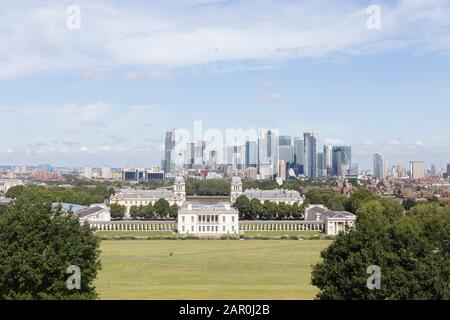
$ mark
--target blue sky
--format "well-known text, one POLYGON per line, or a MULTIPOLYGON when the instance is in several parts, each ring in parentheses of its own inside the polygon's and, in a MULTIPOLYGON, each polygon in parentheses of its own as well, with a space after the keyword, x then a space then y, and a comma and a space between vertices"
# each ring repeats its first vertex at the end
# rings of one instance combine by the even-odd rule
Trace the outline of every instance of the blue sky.
POLYGON ((277 128, 282 134, 301 135, 304 130, 313 130, 319 134, 319 143, 352 145, 354 160, 369 169, 373 152, 382 153, 393 164, 419 159, 441 167, 450 161, 450 4, 442 0, 370 1, 298 1, 277 1, 175 0, 171 1, 135 1, 126 3, 117 1, 24 1, 8 1, 0 14, 0 129, 0 164, 32 165, 42 163, 71 166, 132 165, 150 166, 160 163, 165 130, 172 128, 192 129, 194 120, 203 121, 204 127, 222 129, 277 128), (67 5, 77 4, 81 12, 80 29, 70 30, 66 27, 67 5), (367 29, 367 7, 375 3, 381 10, 381 30, 367 29))

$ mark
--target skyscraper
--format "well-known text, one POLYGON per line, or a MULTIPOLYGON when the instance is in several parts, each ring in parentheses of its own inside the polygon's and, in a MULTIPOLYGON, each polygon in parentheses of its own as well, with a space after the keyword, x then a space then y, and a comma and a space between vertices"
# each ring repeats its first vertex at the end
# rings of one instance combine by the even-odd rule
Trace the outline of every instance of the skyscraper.
POLYGON ((256 168, 258 164, 258 146, 256 141, 246 141, 245 150, 245 165, 247 168, 250 167, 254 167, 256 168))
POLYGON ((261 129, 260 134, 258 141, 258 145, 259 167, 260 174, 262 175, 261 168, 264 168, 264 176, 273 177, 277 175, 278 171, 278 160, 279 156, 278 139, 277 135, 271 130, 261 129))
POLYGON ((297 174, 304 174, 304 140, 300 138, 294 138, 294 156, 295 170, 297 174))
POLYGON ((322 152, 318 152, 317 154, 318 172, 318 176, 319 176, 323 177, 327 175, 326 173, 324 157, 324 153, 322 152))
POLYGON ((447 164, 447 174, 450 178, 450 164, 447 164))
POLYGON ((286 171, 292 167, 293 167, 294 163, 294 149, 292 143, 292 138, 289 136, 280 136, 279 139, 279 160, 283 160, 285 165, 286 171))
POLYGON ((165 150, 164 171, 166 172, 170 172, 174 171, 174 163, 173 154, 175 147, 175 131, 173 130, 169 130, 166 132, 165 139, 165 150))
POLYGON ((324 157, 324 168, 327 172, 326 176, 332 175, 332 146, 328 145, 324 145, 323 149, 324 157))
POLYGON ((383 158, 381 154, 376 153, 374 154, 373 163, 373 174, 375 178, 380 179, 385 179, 386 177, 386 171, 384 168, 385 162, 384 164, 383 158))
POLYGON ((410 177, 413 179, 421 179, 425 178, 425 166, 424 161, 411 161, 410 164, 410 177))
POLYGON ((333 175, 336 176, 340 176, 342 177, 347 175, 350 168, 351 160, 352 160, 351 147, 347 146, 335 146, 337 147, 332 147, 332 159, 333 175))
POLYGON ((310 178, 317 178, 317 140, 315 134, 307 131, 304 135, 304 167, 305 175, 310 178))

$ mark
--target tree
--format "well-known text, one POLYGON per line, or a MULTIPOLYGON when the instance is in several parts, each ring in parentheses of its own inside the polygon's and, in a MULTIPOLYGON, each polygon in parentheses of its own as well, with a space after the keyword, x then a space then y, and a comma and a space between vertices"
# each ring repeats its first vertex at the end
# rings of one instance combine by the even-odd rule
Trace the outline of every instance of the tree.
POLYGON ((260 200, 253 198, 250 202, 249 207, 250 205, 249 215, 250 219, 254 220, 262 216, 263 212, 263 206, 260 201, 260 200))
POLYGON ((177 204, 175 204, 170 207, 169 216, 171 218, 176 219, 178 215, 178 212, 179 208, 177 204))
POLYGON ((149 203, 148 205, 144 207, 144 219, 150 220, 149 219, 153 218, 154 214, 154 209, 152 203, 149 203))
POLYGON ((140 216, 140 208, 137 206, 132 206, 130 209, 130 217, 134 220, 138 219, 140 216))
POLYGON ((155 213, 160 217, 158 218, 164 218, 168 216, 170 211, 170 205, 168 201, 163 198, 161 198, 157 200, 154 205, 154 209, 155 213))
POLYGON ((398 203, 387 199, 380 199, 366 202, 359 208, 355 227, 345 233, 339 234, 332 245, 320 254, 324 261, 313 267, 312 278, 312 284, 320 288, 319 299, 373 300, 438 299, 450 299, 450 290, 448 286, 450 262, 448 239, 448 229, 450 225, 450 208, 440 211, 437 206, 414 208, 412 213, 407 216, 402 213, 403 209, 398 203), (366 285, 369 275, 366 270, 371 266, 379 266, 381 273, 381 289, 369 290, 366 285))
POLYGON ((29 202, 28 197, 20 195, 13 206, 9 206, 4 213, 0 215, 0 299, 31 299, 35 300, 72 299, 93 299, 97 297, 93 283, 100 267, 99 254, 99 239, 94 235, 88 224, 81 225, 77 217, 69 214, 52 214, 50 203, 44 198, 36 198, 34 202, 29 202), (81 274, 80 288, 70 290, 67 284, 68 279, 71 275, 66 273, 70 266, 77 266, 81 274))
POLYGON ((126 207, 121 205, 115 204, 111 204, 110 207, 111 218, 115 220, 119 220, 123 219, 125 215, 126 207))
POLYGON ((407 198, 409 199, 405 199, 402 204, 405 210, 409 211, 412 208, 416 205, 416 200, 411 198, 407 198))
POLYGON ((26 187, 22 185, 17 185, 19 186, 14 186, 8 189, 8 190, 5 195, 7 198, 14 199, 18 198, 26 189, 26 187))
POLYGON ((350 206, 349 211, 353 213, 356 213, 363 203, 368 201, 373 200, 378 198, 374 193, 367 189, 359 189, 352 194, 350 198, 350 206))
POLYGON ((250 213, 250 202, 248 198, 244 195, 240 195, 236 200, 232 207, 236 208, 239 212, 241 217, 245 219, 248 218, 248 217, 250 213))

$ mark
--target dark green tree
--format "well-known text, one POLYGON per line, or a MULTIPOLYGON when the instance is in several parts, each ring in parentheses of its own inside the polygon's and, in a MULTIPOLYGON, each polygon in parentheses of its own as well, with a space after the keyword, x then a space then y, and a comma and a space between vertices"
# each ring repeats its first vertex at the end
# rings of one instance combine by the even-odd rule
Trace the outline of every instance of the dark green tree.
POLYGON ((111 204, 110 207, 111 218, 114 220, 119 220, 123 219, 125 215, 126 207, 121 205, 115 204, 111 204))
POLYGON ((250 214, 250 202, 248 198, 244 195, 240 195, 232 206, 238 210, 240 215, 242 219, 248 219, 248 218, 250 214))
POLYGON ((159 218, 163 219, 167 217, 169 215, 170 211, 170 206, 169 202, 165 199, 161 198, 156 201, 153 207, 155 212, 158 216, 159 218))
POLYGON ((14 206, 9 206, 4 213, 0 215, 0 299, 72 299, 93 299, 97 297, 93 282, 100 267, 99 256, 99 239, 94 235, 88 224, 81 225, 77 217, 69 214, 53 214, 49 202, 44 198, 39 198, 37 194, 26 196, 22 194, 16 200, 14 206), (67 281, 71 275, 66 273, 70 266, 77 266, 81 274, 80 288, 70 289, 67 285, 67 281), (33 203, 28 200, 34 198, 33 203))
POLYGON ((450 225, 450 208, 440 213, 436 207, 429 207, 413 208, 413 212, 407 216, 402 213, 403 209, 398 203, 387 199, 379 199, 364 203, 358 210, 356 226, 347 232, 337 236, 335 242, 320 254, 324 261, 313 267, 312 278, 312 284, 320 288, 318 298, 323 299, 369 300, 450 299, 450 290, 448 284, 450 275, 449 268, 450 263, 448 243, 448 229, 450 225), (375 289, 370 290, 367 286, 367 281, 370 276, 367 272, 369 266, 379 266, 381 273, 381 290, 375 289))
POLYGON ((416 200, 411 198, 408 198, 404 200, 402 204, 405 210, 409 211, 412 208, 416 205, 416 200))

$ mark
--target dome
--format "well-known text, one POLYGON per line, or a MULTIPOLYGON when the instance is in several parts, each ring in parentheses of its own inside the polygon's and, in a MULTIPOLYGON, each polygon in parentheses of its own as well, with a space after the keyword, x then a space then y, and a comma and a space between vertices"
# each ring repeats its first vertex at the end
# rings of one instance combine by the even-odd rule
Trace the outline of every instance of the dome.
POLYGON ((176 177, 175 178, 175 182, 174 180, 175 184, 185 183, 183 182, 185 182, 183 177, 179 176, 178 176, 176 177))
POLYGON ((238 184, 242 183, 241 178, 238 176, 233 176, 232 179, 232 184, 238 184))

